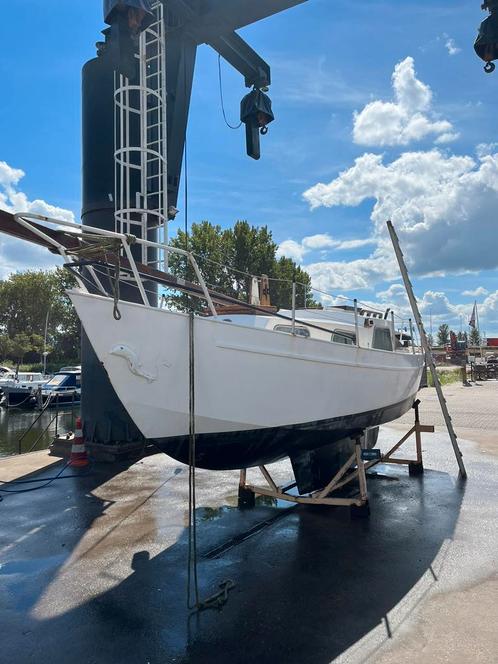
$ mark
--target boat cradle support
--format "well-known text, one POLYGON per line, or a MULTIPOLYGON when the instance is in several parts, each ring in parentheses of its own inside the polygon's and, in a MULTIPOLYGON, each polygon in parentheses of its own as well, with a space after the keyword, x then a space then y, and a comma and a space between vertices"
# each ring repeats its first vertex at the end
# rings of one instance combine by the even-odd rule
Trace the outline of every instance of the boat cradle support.
POLYGON ((422 451, 422 433, 434 433, 434 426, 421 424, 419 414, 419 400, 416 400, 413 406, 415 413, 415 422, 409 431, 386 453, 382 454, 377 450, 363 450, 360 437, 356 439, 354 451, 325 487, 306 495, 297 495, 288 493, 297 486, 296 481, 279 488, 265 466, 260 466, 259 469, 268 486, 256 486, 247 483, 247 471, 243 468, 240 473, 239 492, 239 508, 247 508, 255 506, 255 495, 262 495, 294 503, 312 505, 345 506, 350 507, 352 517, 367 517, 370 512, 369 507, 367 477, 366 471, 379 463, 388 464, 407 465, 411 476, 422 474, 424 469, 422 451), (416 459, 406 459, 392 456, 414 435, 415 439, 416 459), (354 496, 338 496, 336 492, 357 479, 358 491, 354 496), (378 452, 378 458, 371 460, 365 460, 369 452, 378 452))

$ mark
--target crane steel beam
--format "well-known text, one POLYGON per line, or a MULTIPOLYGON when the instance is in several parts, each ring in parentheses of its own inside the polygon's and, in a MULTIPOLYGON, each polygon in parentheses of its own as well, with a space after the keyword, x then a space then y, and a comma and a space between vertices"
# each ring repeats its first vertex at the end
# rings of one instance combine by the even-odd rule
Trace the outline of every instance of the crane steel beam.
POLYGON ((188 28, 196 37, 199 43, 209 43, 214 36, 221 34, 226 34, 308 1, 306 0, 163 0, 166 8, 174 14, 183 23, 189 23, 188 28))
POLYGON ((269 86, 271 82, 271 71, 269 66, 235 31, 230 34, 213 38, 208 43, 213 48, 230 64, 240 73, 244 76, 246 88, 254 86, 258 88, 269 86))

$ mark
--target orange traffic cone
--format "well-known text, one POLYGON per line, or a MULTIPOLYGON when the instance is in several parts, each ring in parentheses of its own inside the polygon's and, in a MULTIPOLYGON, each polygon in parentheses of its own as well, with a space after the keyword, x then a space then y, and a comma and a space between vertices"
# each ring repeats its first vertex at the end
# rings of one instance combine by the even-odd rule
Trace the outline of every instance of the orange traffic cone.
POLYGON ((89 461, 84 441, 83 435, 81 418, 79 416, 76 420, 76 426, 69 464, 70 466, 77 467, 84 467, 88 465, 89 461))

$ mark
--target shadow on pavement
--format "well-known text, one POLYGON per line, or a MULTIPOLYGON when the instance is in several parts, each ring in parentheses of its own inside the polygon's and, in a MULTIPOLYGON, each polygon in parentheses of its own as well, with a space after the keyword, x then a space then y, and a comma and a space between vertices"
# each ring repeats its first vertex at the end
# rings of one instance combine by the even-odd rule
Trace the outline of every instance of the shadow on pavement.
MULTIPOLYGON (((275 508, 257 508, 251 516, 226 508, 220 510, 198 509, 199 527, 201 597, 211 594, 222 580, 231 578, 236 584, 224 609, 190 616, 186 608, 186 577, 187 531, 171 546, 152 558, 147 550, 134 551, 131 575, 108 591, 53 619, 36 620, 27 613, 84 532, 107 507, 91 496, 91 483, 69 493, 61 508, 74 510, 70 519, 54 513, 37 532, 25 531, 13 546, 17 557, 23 558, 24 549, 38 548, 38 561, 54 555, 54 542, 64 534, 65 549, 51 574, 41 573, 28 577, 36 587, 26 587, 26 577, 14 574, 0 601, 0 620, 6 627, 2 658, 19 664, 38 659, 61 662, 89 662, 217 664, 245 662, 300 664, 327 664, 382 622, 389 637, 389 623, 385 618, 425 573, 446 540, 452 538, 465 490, 444 473, 428 470, 422 478, 410 478, 402 470, 395 476, 370 480, 371 519, 350 522, 348 510, 298 507, 252 537, 212 559, 205 554, 254 522, 275 513, 275 508)), ((82 584, 92 584, 92 577, 80 579, 82 584)))

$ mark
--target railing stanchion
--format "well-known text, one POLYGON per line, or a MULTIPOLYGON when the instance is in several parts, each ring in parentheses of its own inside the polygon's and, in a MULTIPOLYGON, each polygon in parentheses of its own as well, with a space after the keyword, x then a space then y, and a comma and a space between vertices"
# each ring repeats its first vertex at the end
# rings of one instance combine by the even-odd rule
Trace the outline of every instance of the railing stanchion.
POLYGON ((414 332, 412 320, 410 317, 409 322, 410 332, 412 349, 412 353, 415 354, 415 345, 414 332))
POLYGON ((58 431, 59 411, 59 393, 56 393, 56 406, 55 425, 55 436, 57 439, 58 435, 58 431))
POLYGON ((360 347, 359 330, 358 308, 358 302, 356 298, 354 300, 354 309, 355 325, 355 329, 356 343, 357 347, 360 347))
POLYGON ((192 253, 189 251, 188 256, 194 270, 201 286, 205 298, 207 302, 213 316, 217 316, 217 313, 203 277, 192 253))
POLYGON ((295 280, 293 280, 292 285, 292 334, 295 335, 296 310, 296 284, 295 280))
POLYGON ((396 350, 396 343, 395 328, 394 313, 395 312, 391 311, 391 322, 392 342, 392 349, 394 353, 396 350))

